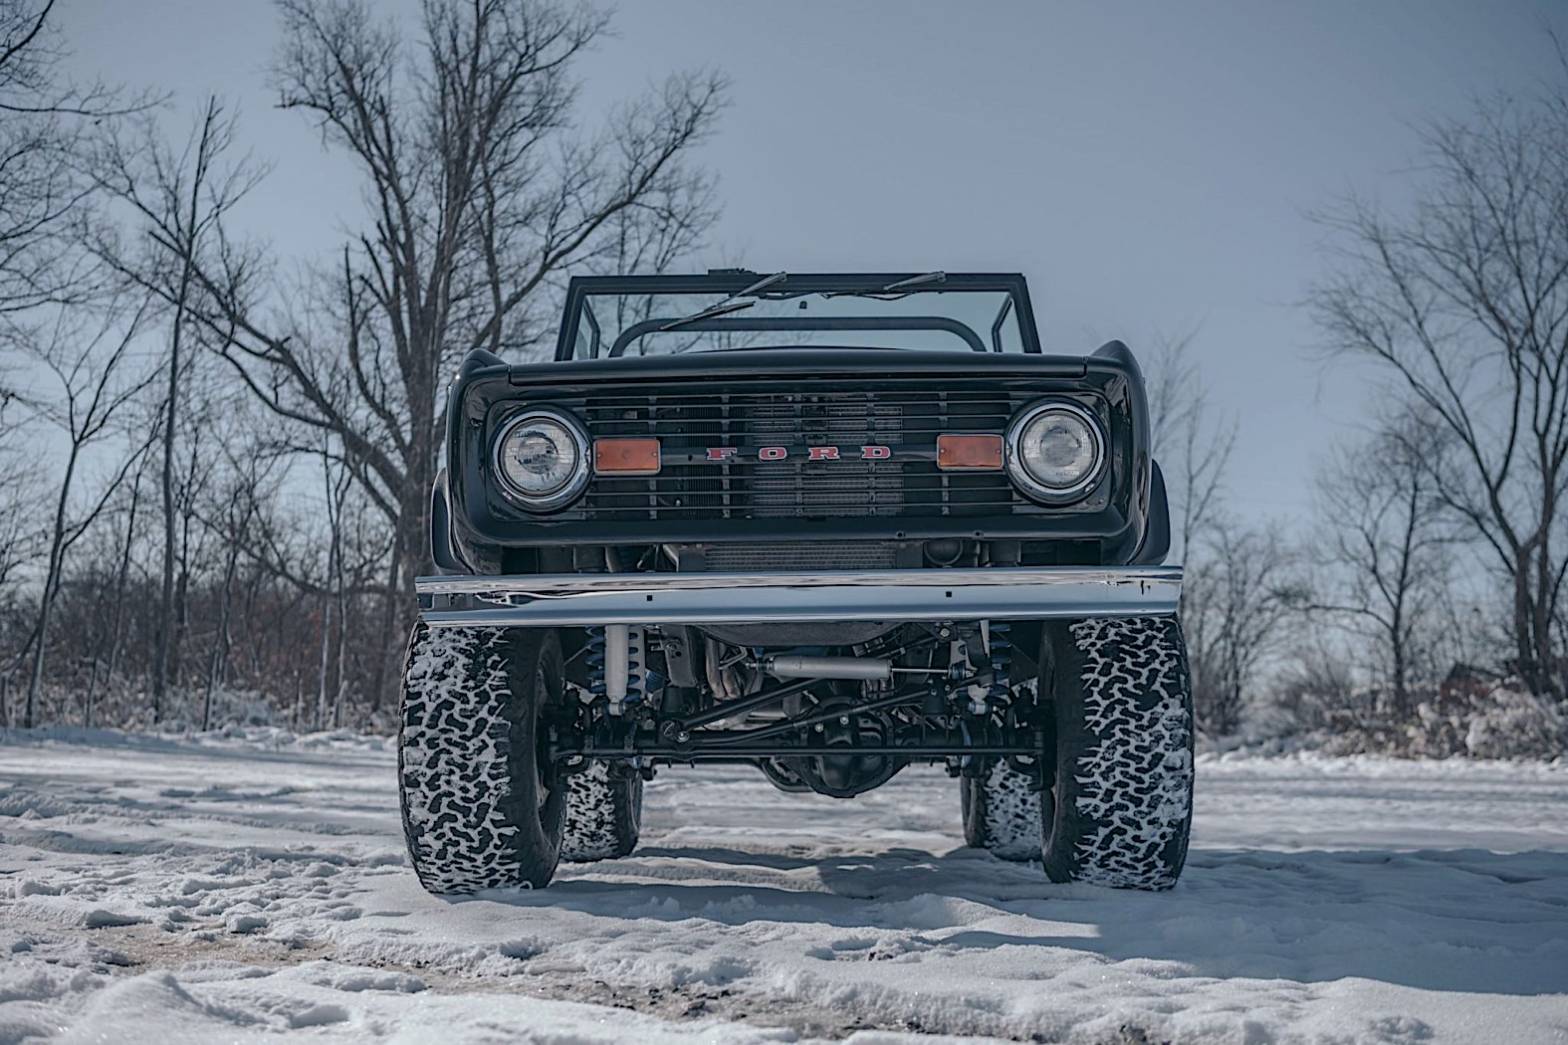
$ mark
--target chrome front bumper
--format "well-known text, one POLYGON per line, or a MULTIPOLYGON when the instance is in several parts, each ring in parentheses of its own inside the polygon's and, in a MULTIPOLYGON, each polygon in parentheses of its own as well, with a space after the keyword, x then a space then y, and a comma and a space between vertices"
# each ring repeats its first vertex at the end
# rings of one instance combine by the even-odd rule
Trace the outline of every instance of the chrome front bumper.
POLYGON ((786 573, 647 573, 498 576, 435 576, 416 579, 422 618, 430 626, 577 626, 611 624, 736 624, 856 621, 919 621, 1115 617, 1175 614, 1182 584, 1181 567, 1020 567, 980 569, 923 569, 786 573))

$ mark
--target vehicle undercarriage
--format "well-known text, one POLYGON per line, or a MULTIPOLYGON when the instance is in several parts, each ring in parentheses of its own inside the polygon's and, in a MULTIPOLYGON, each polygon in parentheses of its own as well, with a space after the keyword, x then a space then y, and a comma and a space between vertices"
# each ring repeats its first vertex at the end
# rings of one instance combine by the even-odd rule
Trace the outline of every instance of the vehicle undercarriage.
POLYGON ((739 762, 757 764, 778 787, 847 798, 881 784, 911 761, 945 762, 955 774, 979 756, 1014 758, 1032 774, 1045 740, 1034 720, 1036 664, 1032 656, 1013 648, 1010 622, 872 625, 881 632, 849 645, 830 644, 841 626, 799 626, 816 632, 817 642, 778 647, 733 642, 742 628, 608 626, 587 629, 581 651, 567 660, 568 677, 584 699, 551 722, 550 756, 569 768, 587 758, 627 764, 648 774, 660 763, 739 762), (634 682, 612 688, 607 682, 624 666, 634 682))

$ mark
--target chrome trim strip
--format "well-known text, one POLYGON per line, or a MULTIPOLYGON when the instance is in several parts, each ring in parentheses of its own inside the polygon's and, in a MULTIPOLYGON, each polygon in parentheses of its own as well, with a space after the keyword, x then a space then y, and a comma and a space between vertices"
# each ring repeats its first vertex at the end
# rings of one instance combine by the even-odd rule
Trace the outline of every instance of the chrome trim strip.
POLYGON ((506 576, 435 576, 416 579, 423 620, 431 626, 576 626, 610 624, 726 624, 787 622, 980 620, 1145 616, 1175 614, 1182 584, 1181 567, 1019 567, 1015 568, 830 571, 815 573, 667 573, 506 576))

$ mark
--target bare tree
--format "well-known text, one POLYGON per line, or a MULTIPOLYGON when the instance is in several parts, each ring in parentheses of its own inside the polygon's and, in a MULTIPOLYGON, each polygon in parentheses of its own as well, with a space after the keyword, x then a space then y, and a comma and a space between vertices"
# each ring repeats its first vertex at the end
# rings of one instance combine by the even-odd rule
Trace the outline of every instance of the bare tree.
POLYGON ((1216 734, 1232 733, 1239 727, 1249 690, 1265 657, 1272 652, 1301 595, 1283 538, 1276 529, 1247 530, 1227 518, 1217 519, 1204 539, 1205 570, 1188 576, 1187 583, 1194 590, 1182 623, 1187 634, 1193 681, 1195 712, 1200 727, 1216 734))
POLYGON ((71 248, 70 220, 91 192, 91 179, 81 177, 79 159, 85 141, 101 123, 147 107, 153 100, 145 96, 127 98, 119 90, 97 83, 82 85, 66 82, 58 73, 64 55, 51 22, 55 0, 0 0, 0 314, 24 311, 46 303, 81 302, 97 290, 80 256, 71 248))
POLYGON ((32 507, 32 494, 40 480, 39 473, 24 462, 8 462, 0 467, 0 590, 4 590, 16 575, 36 557, 41 542, 32 507))
POLYGON ((1315 288, 1310 303, 1334 351, 1373 360, 1390 378, 1395 389, 1433 417, 1454 440, 1453 467, 1429 475, 1437 494, 1480 540, 1511 589, 1512 644, 1518 672, 1534 693, 1563 695, 1561 611, 1567 557, 1563 545, 1568 489, 1568 90, 1541 102, 1501 101, 1480 107, 1470 122, 1442 122, 1429 129, 1417 202, 1407 213, 1392 213, 1354 198, 1321 219, 1335 234, 1337 273, 1315 288))
MULTIPOLYGON (((130 478, 131 485, 128 503, 124 512, 124 531, 118 542, 118 555, 111 597, 108 644, 104 658, 103 677, 109 683, 116 678, 122 647, 125 606, 130 578, 132 549, 135 542, 142 487, 148 455, 142 454, 130 478)), ((100 650, 95 649, 92 675, 84 700, 83 726, 91 728, 93 722, 94 699, 99 676, 98 658, 100 650)))
POLYGON ((187 306, 251 391, 280 417, 332 435, 354 477, 397 533, 386 591, 389 634, 397 630, 391 615, 413 575, 429 569, 425 532, 440 429, 442 377, 469 348, 518 354, 540 345, 556 306, 561 275, 572 266, 590 266, 633 244, 656 254, 691 248, 714 219, 708 177, 687 165, 685 157, 709 133, 724 102, 725 82, 718 74, 674 76, 648 97, 622 108, 599 135, 583 138, 573 123, 572 63, 608 26, 602 12, 543 0, 475 0, 465 4, 423 3, 421 40, 412 48, 365 3, 348 0, 281 0, 284 40, 273 70, 282 105, 313 117, 328 144, 345 152, 363 173, 370 212, 366 229, 347 244, 336 272, 311 274, 311 285, 335 287, 330 307, 289 310, 256 254, 231 237, 224 221, 247 187, 244 162, 234 163, 209 200, 215 220, 211 241, 194 244, 173 221, 134 163, 110 150, 100 180, 135 211, 152 239, 174 263, 149 266, 120 257, 119 266, 174 303, 178 293, 167 273, 189 270, 198 293, 187 306))
POLYGON ((1178 611, 1191 651, 1196 714, 1201 728, 1220 733, 1232 732, 1239 723, 1243 694, 1256 658, 1247 650, 1249 634, 1237 614, 1251 609, 1242 571, 1252 565, 1234 561, 1237 541, 1254 542, 1254 535, 1240 535, 1225 514, 1224 485, 1237 434, 1236 420, 1211 417, 1209 394, 1200 368, 1192 354, 1196 331, 1159 340, 1147 371, 1153 455, 1160 464, 1171 503, 1172 552, 1184 566, 1184 581, 1178 611))
POLYGON ((1389 724, 1368 714, 1365 681, 1357 676, 1361 649, 1344 630, 1329 627, 1322 617, 1304 616, 1300 627, 1293 629, 1274 696, 1275 706, 1288 715, 1292 726, 1311 730, 1353 723, 1362 734, 1370 734, 1389 724))
POLYGON ((176 534, 176 438, 180 430, 182 380, 189 367, 186 359, 189 307, 193 292, 192 263, 223 210, 211 203, 242 191, 242 186, 214 187, 214 179, 221 177, 213 166, 232 142, 233 122, 215 97, 210 97, 180 157, 167 152, 152 130, 145 133, 145 154, 155 170, 164 224, 175 234, 179 262, 170 297, 171 310, 165 389, 160 484, 163 525, 163 552, 152 691, 154 721, 158 720, 163 698, 178 654, 175 640, 177 603, 175 580, 176 534))
MULTIPOLYGON (((234 144, 235 120, 215 96, 208 98, 181 148, 168 145, 156 121, 142 118, 128 130, 117 124, 105 128, 87 165, 95 185, 128 209, 131 223, 149 223, 158 230, 153 238, 132 237, 127 243, 114 228, 84 216, 80 232, 96 257, 164 302, 168 322, 167 350, 164 365, 159 482, 163 544, 152 677, 152 710, 156 722, 178 658, 180 590, 176 574, 180 540, 190 537, 190 503, 183 514, 177 510, 180 439, 187 382, 193 369, 192 341, 211 336, 211 331, 193 317, 193 299, 204 292, 194 275, 196 260, 218 233, 219 220, 261 177, 265 170, 245 160, 228 161, 234 144)), ((184 449, 194 455, 194 444, 184 449)))
MULTIPOLYGON (((104 291, 90 258, 79 252, 73 230, 76 217, 89 207, 93 181, 81 175, 82 148, 97 129, 154 102, 150 95, 131 96, 101 83, 73 83, 60 74, 65 52, 52 22, 55 0, 0 0, 0 316, 18 317, 50 305, 83 305, 104 291)), ((12 512, 9 505, 0 505, 0 574, 51 545, 46 528, 34 529, 23 524, 31 512, 12 512)), ((28 461, 19 472, 10 470, 0 477, 6 496, 23 488, 22 481, 39 478, 28 461)), ((17 390, 0 383, 0 407, 17 396, 17 390)), ((39 640, 36 631, 30 631, 18 659, 39 640)), ((28 717, 36 698, 36 682, 29 682, 28 717)), ((8 685, 9 671, 0 673, 0 690, 8 685)))
POLYGON ((327 589, 320 598, 321 616, 318 677, 315 721, 317 728, 337 727, 343 687, 343 637, 346 633, 346 596, 344 580, 344 515, 352 481, 350 471, 334 461, 327 434, 322 434, 320 458, 328 537, 324 584, 327 589), (339 641, 335 657, 331 646, 335 622, 339 641), (336 679, 333 678, 332 666, 336 664, 336 679))
POLYGON ((1404 722, 1413 711, 1409 693, 1412 668, 1420 664, 1430 671, 1435 667, 1427 656, 1447 575, 1446 550, 1454 543, 1453 530, 1438 496, 1431 474, 1445 470, 1443 433, 1411 415, 1372 436, 1365 444, 1338 451, 1318 478, 1319 511, 1324 526, 1323 559, 1332 571, 1329 591, 1311 591, 1304 609, 1347 618, 1358 635, 1370 625, 1373 651, 1381 666, 1377 680, 1388 694, 1388 710, 1395 722, 1404 722))
POLYGON ((7 405, 11 406, 10 413, 19 414, 18 404, 0 403, 0 592, 6 591, 15 576, 36 557, 42 546, 42 531, 36 524, 35 514, 29 510, 34 493, 43 479, 36 457, 27 451, 22 433, 8 418, 7 405))
POLYGON ((17 579, 36 558, 43 543, 43 533, 30 511, 35 491, 42 479, 36 463, 26 452, 19 421, 24 405, 15 394, 0 384, 0 725, 10 725, 9 697, 12 674, 20 664, 22 654, 12 650, 13 641, 21 631, 17 609, 19 590, 17 579))
POLYGON ((79 318, 88 315, 80 310, 57 309, 54 321, 43 331, 14 329, 14 333, 58 384, 57 397, 35 403, 36 416, 58 427, 67 439, 66 456, 60 470, 41 596, 30 642, 33 652, 22 725, 26 728, 33 726, 48 644, 51 615, 61 579, 66 553, 100 515, 149 442, 136 440, 85 507, 73 508, 73 493, 85 451, 115 433, 112 426, 122 408, 147 386, 150 376, 134 374, 131 347, 148 318, 151 303, 145 299, 129 316, 117 308, 104 311, 90 328, 79 318))
POLYGON ((216 533, 222 549, 222 569, 217 596, 217 617, 210 649, 202 702, 200 729, 211 729, 214 693, 226 680, 233 643, 234 598, 241 565, 259 517, 264 513, 263 502, 277 497, 281 456, 264 449, 249 429, 242 426, 222 448, 226 472, 210 494, 202 522, 216 533))
POLYGON ((11 419, 20 412, 18 400, 0 394, 0 725, 10 725, 9 697, 12 674, 21 663, 22 651, 12 649, 13 639, 20 639, 23 632, 17 605, 21 586, 18 581, 38 558, 45 545, 46 530, 38 524, 34 509, 36 491, 42 487, 43 476, 36 460, 27 453, 20 432, 11 419))
POLYGON ((1238 432, 1235 418, 1211 417, 1209 396, 1200 367, 1191 355, 1196 333, 1160 339, 1147 371, 1153 454, 1160 463, 1172 504, 1172 550, 1188 561, 1199 550, 1210 524, 1223 512, 1223 486, 1238 432))
POLYGON ((597 140, 570 137, 571 63, 608 25, 601 12, 536 0, 482 0, 462 5, 425 2, 421 51, 416 68, 407 68, 395 27, 378 23, 363 3, 284 0, 285 44, 274 70, 283 105, 312 115, 330 143, 349 152, 369 181, 375 224, 345 257, 342 278, 353 406, 346 406, 303 360, 304 350, 242 322, 236 358, 289 373, 292 387, 265 397, 272 406, 337 435, 399 528, 398 551, 407 569, 424 567, 424 523, 435 460, 440 378, 468 348, 523 352, 538 344, 555 312, 552 282, 566 266, 585 264, 629 241, 660 242, 638 228, 675 229, 668 240, 689 246, 691 227, 711 221, 707 199, 686 189, 707 179, 685 168, 681 157, 708 133, 723 99, 720 77, 676 76, 657 95, 628 107, 597 140))

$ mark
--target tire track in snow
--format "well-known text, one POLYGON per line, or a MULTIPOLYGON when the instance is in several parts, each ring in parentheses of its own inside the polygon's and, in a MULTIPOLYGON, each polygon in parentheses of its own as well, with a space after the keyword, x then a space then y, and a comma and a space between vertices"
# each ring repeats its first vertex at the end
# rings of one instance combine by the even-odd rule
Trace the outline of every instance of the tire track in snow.
POLYGON ((1207 759, 1200 765, 1197 831, 1187 875, 1173 893, 1150 897, 1046 882, 1037 867, 1010 865, 959 845, 957 784, 936 773, 905 772, 887 789, 850 802, 777 794, 758 776, 738 770, 667 770, 648 789, 644 843, 632 858, 566 870, 551 890, 449 902, 423 895, 402 861, 390 754, 362 741, 323 750, 257 750, 240 743, 114 741, 101 735, 84 744, 10 737, 0 754, 0 1032, 34 1025, 86 1036, 116 1007, 121 1035, 154 1036, 185 1025, 197 1038, 327 1027, 344 1040, 380 1041, 428 1016, 432 1033, 457 1041, 505 1026, 598 1040, 698 1033, 733 1041, 778 1026, 804 1037, 838 1038, 862 1029, 1095 1042, 1338 1036, 1350 1041, 1488 1040, 1505 1019, 1515 1041, 1545 1040, 1568 1019, 1568 771, 1545 766, 1430 765, 1368 760, 1207 759))

